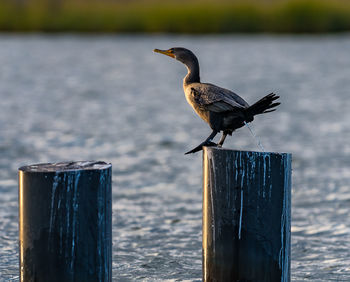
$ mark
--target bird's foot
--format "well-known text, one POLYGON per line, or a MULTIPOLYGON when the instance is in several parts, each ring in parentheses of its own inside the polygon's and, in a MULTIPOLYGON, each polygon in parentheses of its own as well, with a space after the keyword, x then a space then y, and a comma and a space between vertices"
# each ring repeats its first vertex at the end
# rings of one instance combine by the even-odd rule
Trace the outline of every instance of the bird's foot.
POLYGON ((217 146, 217 144, 213 142, 209 141, 204 141, 206 142, 203 142, 199 145, 190 151, 186 152, 185 155, 198 152, 198 151, 202 150, 202 147, 205 146, 209 147, 212 146, 217 146))

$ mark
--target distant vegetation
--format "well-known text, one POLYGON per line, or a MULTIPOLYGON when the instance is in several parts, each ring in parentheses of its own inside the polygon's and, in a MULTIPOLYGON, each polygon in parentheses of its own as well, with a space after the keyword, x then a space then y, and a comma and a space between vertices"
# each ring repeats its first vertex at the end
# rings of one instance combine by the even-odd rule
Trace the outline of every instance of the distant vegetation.
POLYGON ((181 33, 216 33, 249 32, 298 33, 314 33, 350 31, 350 1, 346 0, 247 0, 230 1, 226 0, 206 0, 202 1, 196 0, 176 0, 170 1, 160 0, 41 0, 0 0, 0 31, 23 31, 63 32, 67 31, 78 32, 152 32, 181 33))

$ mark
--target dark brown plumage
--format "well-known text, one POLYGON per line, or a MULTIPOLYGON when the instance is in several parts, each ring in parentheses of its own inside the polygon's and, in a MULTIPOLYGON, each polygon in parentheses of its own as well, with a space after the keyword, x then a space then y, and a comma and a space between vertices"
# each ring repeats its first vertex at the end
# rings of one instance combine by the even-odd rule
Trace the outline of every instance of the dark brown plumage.
POLYGON ((183 81, 183 86, 187 102, 192 106, 195 111, 203 120, 207 122, 213 131, 207 139, 195 148, 185 154, 194 153, 201 150, 203 146, 222 146, 227 135, 231 135, 233 131, 245 125, 245 122, 250 122, 254 120, 254 116, 257 115, 274 111, 280 103, 273 102, 280 97, 272 93, 264 97, 257 102, 250 106, 245 100, 230 90, 222 88, 212 84, 200 82, 199 69, 199 65, 198 60, 194 54, 188 49, 179 47, 166 50, 155 49, 154 52, 164 54, 173 58, 181 62, 186 65, 188 72, 183 81), (222 130, 223 134, 218 144, 212 142, 213 138, 222 130))

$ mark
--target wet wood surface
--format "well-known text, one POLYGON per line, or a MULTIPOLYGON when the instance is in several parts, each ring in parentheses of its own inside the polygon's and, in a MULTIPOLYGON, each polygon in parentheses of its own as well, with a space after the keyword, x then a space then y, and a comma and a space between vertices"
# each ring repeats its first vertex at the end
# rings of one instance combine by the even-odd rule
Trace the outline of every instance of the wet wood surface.
POLYGON ((20 245, 20 281, 52 282, 91 281, 112 281, 112 212, 111 165, 103 162, 70 162, 68 163, 42 164, 26 166, 19 168, 19 211, 20 245))
POLYGON ((229 150, 213 147, 205 147, 203 153, 203 281, 290 281, 291 212, 291 155, 283 153, 250 152, 229 150))

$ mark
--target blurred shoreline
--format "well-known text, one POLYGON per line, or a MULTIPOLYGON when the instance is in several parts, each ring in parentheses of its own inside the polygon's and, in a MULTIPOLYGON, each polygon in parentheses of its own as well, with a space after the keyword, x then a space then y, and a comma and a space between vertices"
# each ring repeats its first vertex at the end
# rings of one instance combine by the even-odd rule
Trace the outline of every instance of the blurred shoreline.
POLYGON ((242 0, 232 1, 223 0, 217 1, 201 1, 197 0, 183 1, 136 0, 132 1, 112 0, 105 0, 101 1, 93 0, 84 1, 80 0, 0 0, 0 32, 42 32, 53 33, 58 32, 101 33, 180 33, 195 34, 238 33, 328 33, 350 31, 350 2, 343 0, 282 0, 246 1, 242 0))

